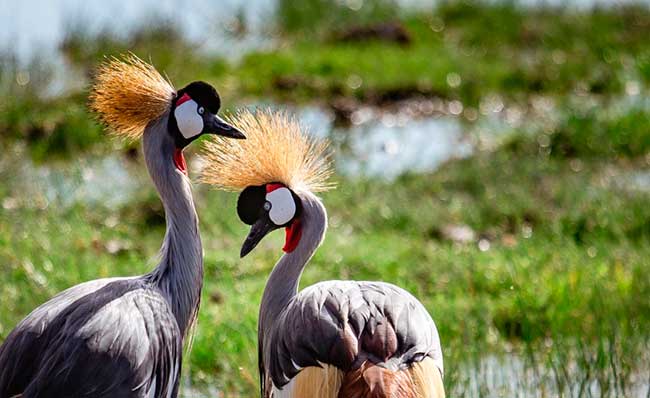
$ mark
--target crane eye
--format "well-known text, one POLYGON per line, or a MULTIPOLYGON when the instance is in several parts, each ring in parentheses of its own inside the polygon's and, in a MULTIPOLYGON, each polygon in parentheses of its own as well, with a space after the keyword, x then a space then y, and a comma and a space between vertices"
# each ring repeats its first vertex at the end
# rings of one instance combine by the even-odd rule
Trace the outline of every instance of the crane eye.
POLYGON ((263 206, 263 209, 268 212, 272 207, 271 203, 268 201, 266 201, 263 206))
POLYGON ((198 109, 198 113, 201 115, 203 115, 205 111, 203 107, 199 107, 198 109))

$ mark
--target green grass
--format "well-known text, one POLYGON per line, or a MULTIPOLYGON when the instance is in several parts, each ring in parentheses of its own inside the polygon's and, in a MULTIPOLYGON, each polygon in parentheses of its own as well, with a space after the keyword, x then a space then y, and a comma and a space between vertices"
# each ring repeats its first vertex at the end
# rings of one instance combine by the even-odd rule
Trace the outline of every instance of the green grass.
MULTIPOLYGON (((605 395, 629 396, 634 374, 647 381, 650 314, 649 294, 650 190, 635 178, 650 175, 650 115, 643 105, 615 106, 629 81, 638 82, 642 97, 650 80, 649 9, 637 6, 581 11, 560 8, 522 9, 510 3, 442 2, 437 8, 416 13, 397 9, 390 1, 363 2, 359 11, 318 1, 282 2, 272 22, 279 35, 277 48, 245 54, 237 64, 203 54, 175 29, 162 24, 136 29, 124 38, 105 33, 90 35, 81 28, 72 28, 60 50, 83 76, 104 56, 131 50, 160 67, 179 86, 196 78, 214 82, 230 109, 238 98, 299 103, 327 103, 343 97, 362 103, 383 104, 415 96, 456 99, 473 108, 493 94, 526 110, 533 99, 548 98, 558 105, 552 123, 529 129, 528 124, 501 138, 503 142, 491 151, 478 151, 467 159, 450 161, 434 173, 404 175, 393 181, 338 178, 339 188, 322 196, 330 215, 329 235, 304 274, 302 286, 324 279, 342 278, 384 280, 405 287, 421 299, 436 320, 442 338, 447 369, 444 381, 451 395, 495 396, 478 377, 478 391, 468 379, 489 354, 517 353, 544 380, 535 397, 595 383, 605 395), (347 26, 399 20, 412 38, 408 46, 380 41, 338 42, 335 37, 347 26), (459 244, 444 237, 448 225, 469 226, 477 239, 459 244)), ((10 55, 0 57, 0 142, 8 148, 0 163, 0 292, 4 305, 0 312, 0 340, 32 309, 66 287, 93 278, 144 273, 152 268, 165 229, 162 208, 139 160, 138 183, 144 187, 118 208, 101 203, 79 203, 69 206, 21 191, 23 175, 16 171, 26 155, 49 167, 54 159, 65 167, 125 146, 108 140, 85 109, 85 90, 51 98, 42 89, 51 78, 48 66, 36 61, 23 70, 10 55), (29 72, 29 84, 19 85, 17 72, 29 72)), ((186 367, 196 385, 217 385, 228 396, 253 397, 257 391, 256 330, 258 303, 268 273, 281 252, 282 232, 265 239, 252 255, 241 261, 236 254, 247 232, 235 215, 236 196, 198 187, 195 192, 205 250, 206 279, 197 337, 186 367)))
MULTIPOLYGON (((632 171, 649 169, 642 161, 623 162, 581 159, 578 172, 574 162, 536 152, 518 151, 508 148, 449 163, 433 174, 403 176, 394 183, 339 179, 339 188, 322 196, 331 219, 328 237, 304 274, 302 287, 320 280, 339 278, 382 280, 403 286, 420 298, 436 320, 447 355, 447 389, 463 389, 463 368, 481 353, 496 352, 512 345, 518 350, 533 349, 548 362, 572 355, 593 368, 589 377, 612 374, 607 362, 599 371, 596 363, 581 355, 613 341, 616 354, 605 357, 633 368, 650 322, 648 300, 642 300, 650 290, 647 276, 650 234, 649 193, 618 184, 632 171), (468 225, 491 244, 488 251, 480 251, 476 242, 461 244, 443 239, 439 231, 446 224, 468 225), (550 349, 545 345, 549 338, 555 343, 550 349)), ((44 210, 20 207, 3 211, 0 221, 0 294, 10 303, 0 314, 0 336, 5 336, 14 324, 37 305, 71 284, 99 277, 143 273, 150 269, 164 230, 157 201, 150 187, 118 210, 80 204, 64 209, 53 203, 44 210), (111 254, 107 248, 110 241, 120 242, 124 249, 111 254)), ((234 212, 236 196, 200 188, 196 194, 205 248, 206 280, 200 320, 190 361, 192 375, 197 383, 215 383, 226 391, 227 396, 252 396, 257 388, 255 336, 258 305, 267 274, 281 253, 282 233, 266 239, 250 257, 240 261, 236 253, 247 232, 234 212)), ((3 195, 15 197, 9 178, 3 195)))
POLYGON ((513 152, 539 152, 561 159, 583 158, 597 161, 601 159, 634 159, 643 157, 650 153, 650 115, 643 107, 633 106, 622 111, 618 109, 601 105, 583 107, 572 105, 563 105, 571 110, 560 117, 558 122, 545 124, 536 134, 525 134, 526 128, 521 129, 516 133, 505 137, 505 147, 513 152))
POLYGON ((201 55, 199 44, 189 42, 183 35, 179 27, 169 20, 153 18, 122 36, 110 31, 103 31, 95 34, 88 32, 84 26, 73 26, 69 28, 60 46, 60 52, 70 64, 83 70, 87 74, 91 76, 97 63, 111 56, 117 56, 130 52, 135 53, 145 60, 151 62, 173 82, 204 78, 206 74, 214 75, 223 73, 224 67, 223 62, 201 55))
POLYGON ((295 2, 288 0, 279 0, 276 14, 276 28, 285 33, 292 34, 306 34, 317 37, 327 37, 337 30, 352 25, 367 24, 393 20, 400 11, 394 0, 355 1, 343 2, 333 2, 325 0, 316 0, 300 2, 295 2))
MULTIPOLYGON (((649 45, 645 39, 650 31, 650 27, 646 22, 650 13, 646 7, 630 6, 613 10, 573 11, 561 8, 523 9, 508 2, 489 5, 481 2, 456 1, 443 3, 433 10, 416 14, 405 12, 361 12, 361 25, 399 19, 411 37, 411 44, 403 45, 383 41, 352 43, 335 41, 326 12, 324 18, 318 18, 320 2, 313 2, 313 8, 303 7, 301 15, 287 22, 287 44, 280 49, 248 55, 233 72, 240 75, 243 91, 255 94, 276 93, 280 98, 302 101, 306 98, 328 98, 341 95, 372 102, 394 97, 423 95, 458 99, 466 104, 475 106, 485 95, 494 92, 519 100, 532 94, 563 95, 579 90, 599 95, 621 93, 626 80, 640 78, 647 83, 649 45), (361 78, 362 84, 359 88, 350 87, 347 80, 353 75, 361 78), (458 83, 449 84, 447 77, 456 76, 461 77, 458 83), (328 29, 330 35, 309 33, 328 29)), ((339 30, 357 24, 343 18, 339 30)), ((294 6, 287 5, 289 15, 295 14, 294 6)), ((376 6, 382 9, 390 6, 376 6)))
POLYGON ((650 118, 646 112, 639 110, 634 110, 626 114, 613 117, 602 117, 602 110, 593 109, 586 114, 571 115, 556 129, 555 133, 551 135, 550 146, 553 153, 560 156, 566 156, 613 157, 617 156, 634 157, 642 156, 650 152, 650 118))

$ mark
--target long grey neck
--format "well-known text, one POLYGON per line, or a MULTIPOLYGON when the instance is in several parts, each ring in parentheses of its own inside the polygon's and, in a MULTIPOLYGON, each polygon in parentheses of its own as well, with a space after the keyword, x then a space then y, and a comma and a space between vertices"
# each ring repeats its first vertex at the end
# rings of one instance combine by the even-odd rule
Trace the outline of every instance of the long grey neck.
POLYGON ((195 209, 189 180, 174 164, 174 154, 176 147, 170 134, 166 131, 168 115, 164 114, 159 120, 150 123, 145 130, 143 138, 144 156, 149 173, 156 187, 164 206, 167 227, 161 251, 161 261, 153 271, 145 277, 158 287, 169 303, 184 338, 198 311, 203 278, 202 246, 198 226, 198 219, 195 209))
POLYGON ((303 270, 324 238, 327 227, 327 213, 321 201, 315 196, 308 192, 299 192, 303 209, 301 217, 302 235, 299 243, 294 251, 284 254, 274 267, 269 278, 264 291, 260 308, 259 333, 261 338, 263 333, 272 329, 271 325, 297 294, 300 278, 303 270))

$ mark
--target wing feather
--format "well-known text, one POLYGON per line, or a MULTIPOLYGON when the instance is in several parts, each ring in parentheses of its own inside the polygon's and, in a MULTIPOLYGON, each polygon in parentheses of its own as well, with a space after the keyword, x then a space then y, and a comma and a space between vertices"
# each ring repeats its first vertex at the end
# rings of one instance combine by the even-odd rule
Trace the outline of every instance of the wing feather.
POLYGON ((107 278, 87 282, 74 286, 62 292, 37 308, 18 324, 7 337, 0 347, 0 397, 14 396, 24 391, 32 376, 36 371, 36 367, 47 345, 44 335, 47 328, 56 317, 66 308, 78 300, 97 291, 110 283, 130 278, 107 278))
POLYGON ((377 282, 329 281, 316 284, 305 289, 291 302, 271 332, 261 334, 264 355, 260 366, 275 386, 280 388, 298 375, 302 375, 305 369, 318 369, 322 366, 331 366, 344 371, 358 368, 367 360, 393 371, 407 370, 414 362, 429 358, 441 375, 443 370, 442 355, 438 333, 432 318, 421 303, 405 290, 390 284, 377 282))
MULTIPOLYGON (((8 390, 26 396, 51 397, 71 396, 116 397, 142 397, 147 395, 157 397, 175 397, 178 387, 178 374, 182 352, 182 343, 177 323, 166 302, 160 294, 141 280, 130 279, 110 282, 99 289, 76 300, 59 311, 46 325, 42 333, 28 341, 32 345, 22 350, 36 359, 24 377, 24 385, 18 390, 10 386, 8 390)), ((10 354, 2 359, 6 361, 16 360, 10 354)), ((29 336, 29 330, 25 329, 22 335, 29 336)), ((22 353, 14 350, 14 354, 22 353)))

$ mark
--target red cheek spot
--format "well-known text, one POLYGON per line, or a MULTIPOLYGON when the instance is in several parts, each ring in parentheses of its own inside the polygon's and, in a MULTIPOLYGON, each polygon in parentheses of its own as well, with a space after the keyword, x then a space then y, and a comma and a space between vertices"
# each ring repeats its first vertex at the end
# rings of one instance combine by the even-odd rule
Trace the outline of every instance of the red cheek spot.
POLYGON ((280 188, 283 188, 284 186, 283 184, 275 183, 271 183, 266 185, 266 193, 269 193, 274 191, 280 188))
POLYGON ((182 150, 177 148, 178 149, 175 149, 173 157, 174 163, 177 169, 187 176, 188 175, 187 171, 187 167, 186 163, 182 150))
POLYGON ((301 238, 302 232, 302 228, 301 223, 299 219, 295 219, 289 226, 285 228, 286 231, 285 244, 282 250, 286 253, 289 253, 295 250, 301 238))
POLYGON ((176 105, 177 107, 186 102, 192 99, 190 97, 187 93, 185 93, 177 100, 176 105))

